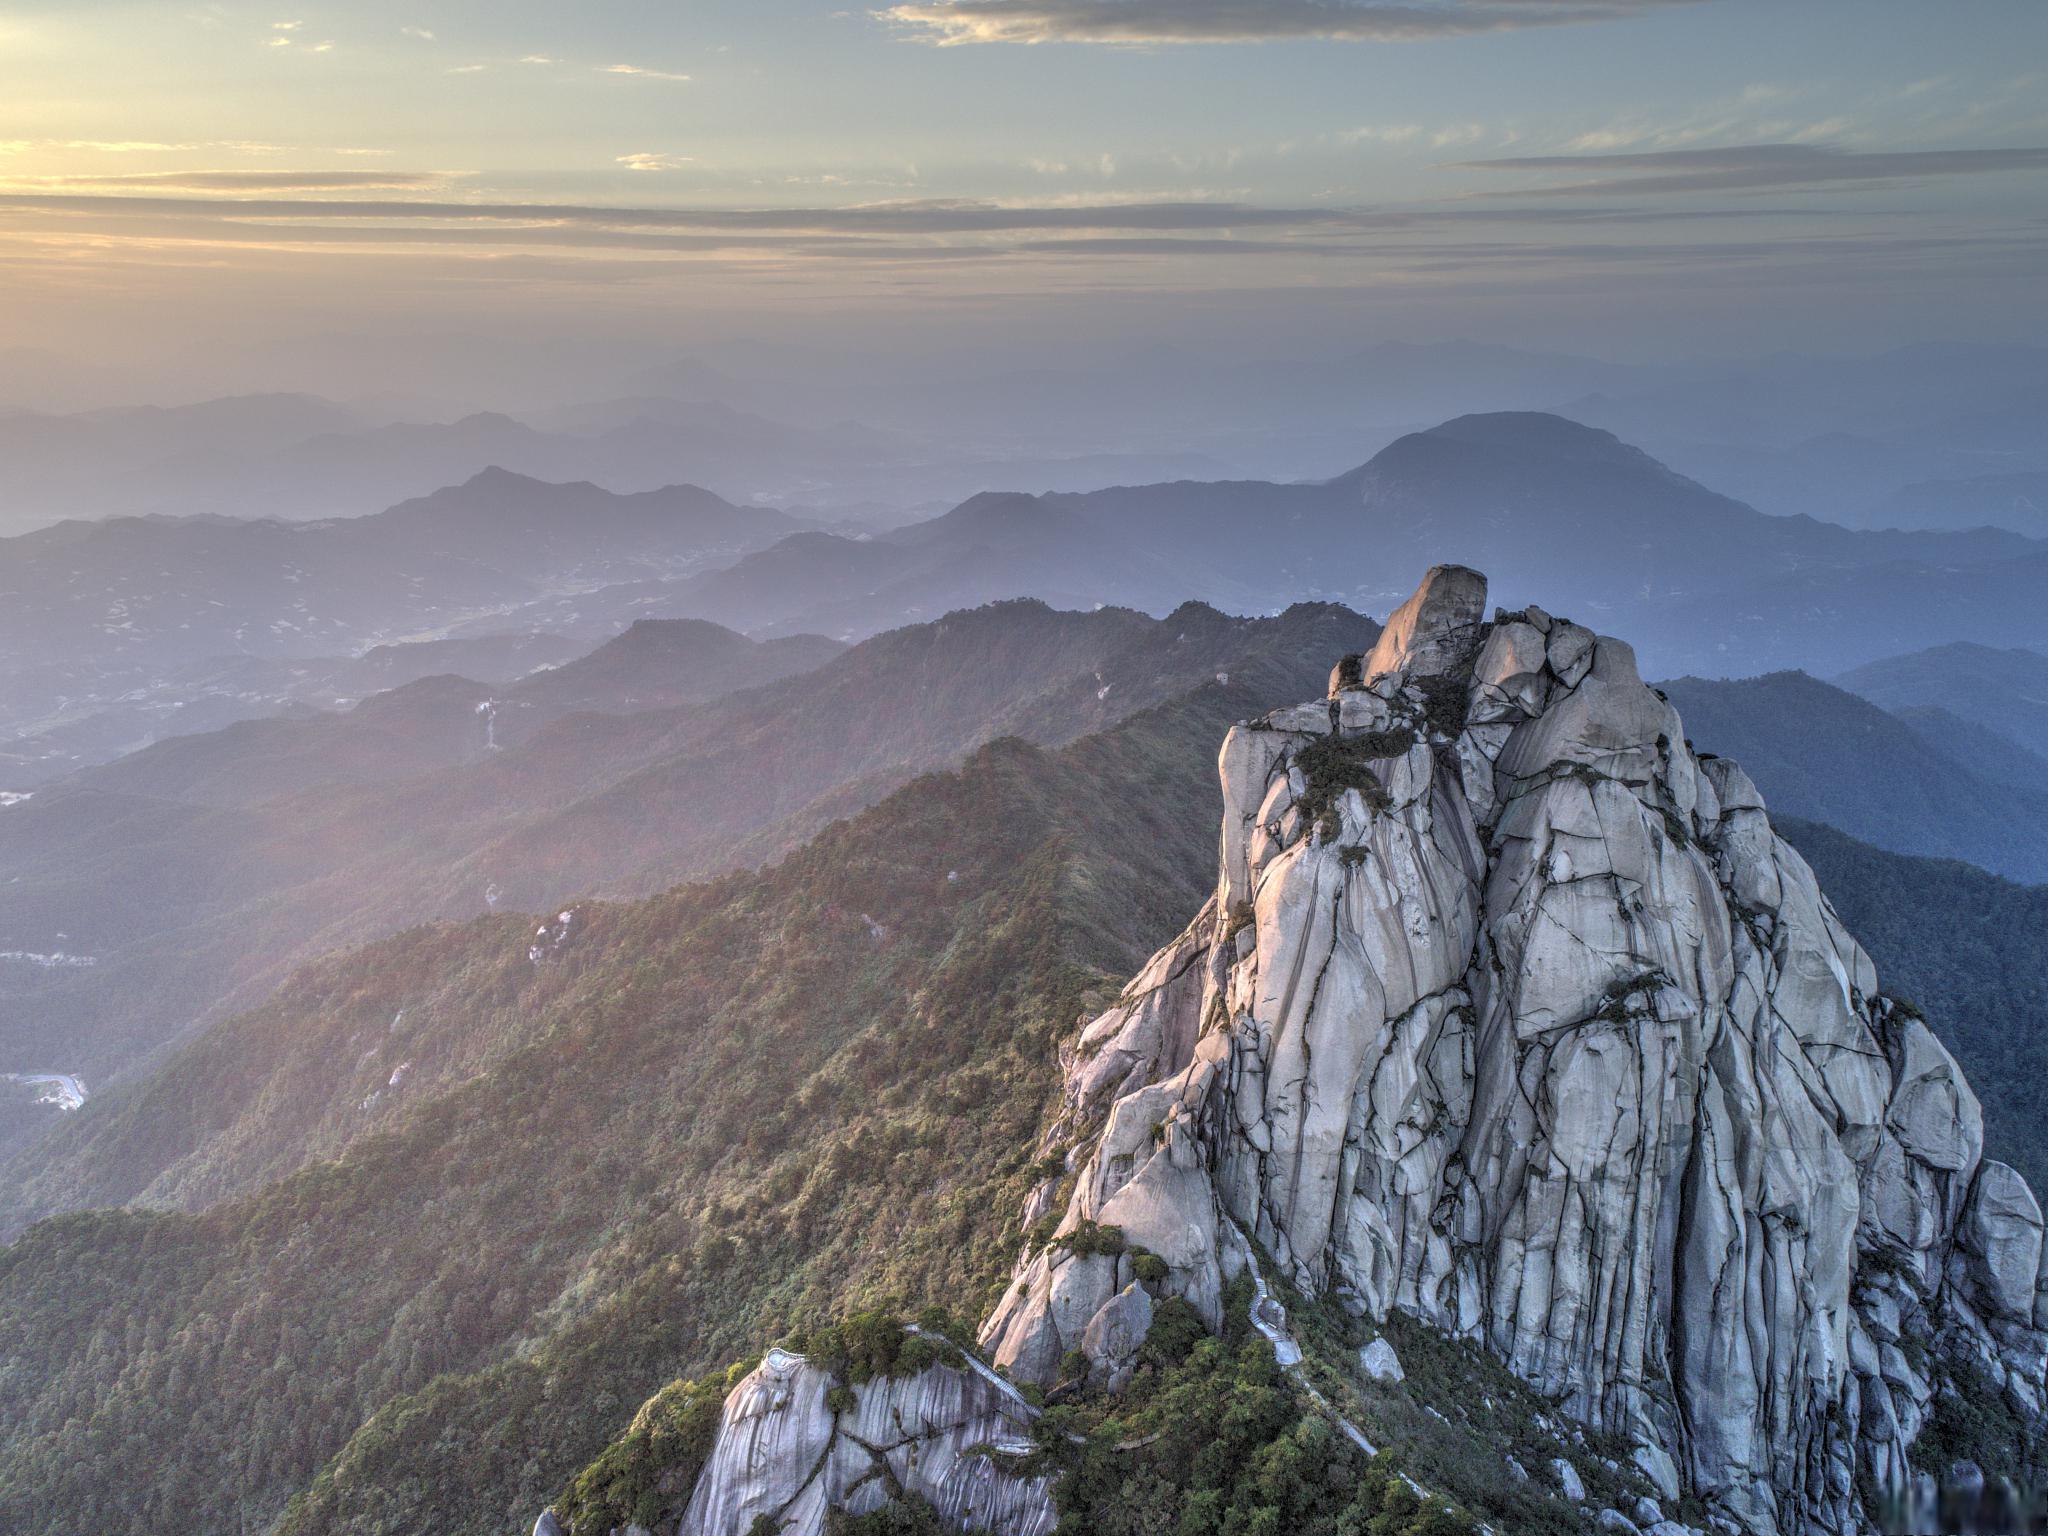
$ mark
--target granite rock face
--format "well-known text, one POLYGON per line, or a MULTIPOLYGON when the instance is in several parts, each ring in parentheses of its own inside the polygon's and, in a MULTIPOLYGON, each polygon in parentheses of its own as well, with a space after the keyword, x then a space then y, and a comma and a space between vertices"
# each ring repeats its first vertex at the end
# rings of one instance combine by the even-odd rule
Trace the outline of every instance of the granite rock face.
POLYGON ((1922 1019, 1892 1001, 1738 765, 1693 752, 1676 712, 1640 679, 1630 647, 1535 609, 1484 621, 1484 578, 1444 566, 1394 615, 1373 654, 1338 665, 1329 696, 1235 727, 1219 755, 1225 806, 1216 897, 1065 1053, 1065 1105, 1045 1150, 1066 1152, 1076 1179, 1057 1236, 1023 1260, 982 1341, 1018 1379, 1048 1382, 1109 1308, 1128 1306, 1128 1258, 1070 1253, 1061 1236, 1098 1222, 1167 1261, 1166 1293, 1219 1321, 1221 1285, 1244 1259, 1221 1234, 1241 1225, 1304 1287, 1378 1319, 1395 1307, 1482 1344, 1583 1422, 1629 1435, 1665 1490, 1700 1494, 1723 1520, 1758 1535, 1862 1531, 1856 1478, 1899 1489, 1937 1384, 1923 1373, 1929 1346, 1966 1359, 2023 1413, 2042 1411, 2048 1297, 2039 1203, 2012 1169, 1982 1161, 1982 1113, 1961 1071, 1922 1019))
POLYGON ((1056 1520, 1045 1478, 1016 1475, 1002 1464, 1004 1453, 1028 1454, 1031 1409, 1007 1386, 965 1365, 933 1365, 913 1376, 875 1379, 851 1390, 851 1406, 833 1404, 831 1374, 799 1356, 775 1349, 728 1395, 713 1450, 695 1485, 678 1536, 746 1536, 762 1515, 776 1521, 783 1536, 819 1536, 834 1508, 861 1515, 910 1493, 928 1500, 950 1528, 1000 1531, 1009 1536, 1047 1536, 1056 1520))

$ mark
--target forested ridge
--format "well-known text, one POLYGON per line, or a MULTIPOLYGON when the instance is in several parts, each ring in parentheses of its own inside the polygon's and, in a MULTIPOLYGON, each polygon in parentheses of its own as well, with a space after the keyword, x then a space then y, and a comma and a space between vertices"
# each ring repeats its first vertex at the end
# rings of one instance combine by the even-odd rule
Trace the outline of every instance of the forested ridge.
POLYGON ((1227 723, 1313 685, 1294 675, 1219 683, 1054 754, 1007 739, 834 828, 775 868, 630 904, 578 906, 565 938, 528 956, 534 928, 507 918, 411 931, 355 956, 356 986, 313 986, 308 1017, 251 1016, 344 1079, 365 1041, 386 1039, 409 991, 452 969, 478 984, 440 997, 421 1045, 489 1065, 327 1160, 196 1214, 97 1212, 43 1222, 0 1257, 1 1414, 17 1429, 0 1452, 0 1526, 27 1533, 172 1525, 223 1530, 282 1530, 493 1530, 540 1505, 663 1381, 722 1365, 786 1330, 888 1300, 973 1313, 993 1296, 1011 1260, 1036 1130, 1055 1082, 1053 1043, 1198 906, 1213 862, 1216 787, 1209 749, 1227 723))

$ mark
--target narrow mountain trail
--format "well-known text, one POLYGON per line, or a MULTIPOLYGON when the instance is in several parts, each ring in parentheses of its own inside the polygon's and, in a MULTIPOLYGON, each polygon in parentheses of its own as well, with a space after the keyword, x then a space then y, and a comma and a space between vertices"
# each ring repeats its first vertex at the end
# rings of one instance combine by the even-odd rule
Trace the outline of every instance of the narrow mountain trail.
POLYGON ((1226 1217, 1226 1223, 1244 1251, 1256 1291, 1249 1317, 1254 1327, 1273 1346, 1276 1362, 1325 1416, 1367 1456, 1377 1455, 1377 1449, 1358 1426, 1338 1411, 1334 1404, 1309 1380, 1303 1367, 1303 1352, 1289 1329, 1286 1308, 1271 1291, 1248 1239, 1236 1222, 1226 1217))

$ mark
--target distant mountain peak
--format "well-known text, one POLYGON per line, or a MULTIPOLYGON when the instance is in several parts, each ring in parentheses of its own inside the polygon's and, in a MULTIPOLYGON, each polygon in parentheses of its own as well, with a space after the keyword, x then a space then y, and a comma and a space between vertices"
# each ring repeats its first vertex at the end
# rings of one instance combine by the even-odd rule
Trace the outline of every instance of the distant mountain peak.
POLYGON ((930 523, 911 526, 941 530, 993 526, 1016 527, 1029 518, 1043 519, 1053 515, 1051 506, 1046 499, 1026 492, 989 490, 977 493, 930 523))
MULTIPOLYGON (((1337 485, 1411 482, 1417 476, 1454 475, 1468 479, 1519 465, 1546 465, 1572 473, 1602 473, 1656 480, 1709 495, 1714 494, 1613 433, 1549 411, 1500 411, 1462 415, 1400 437, 1363 464, 1329 483, 1337 485)), ((1718 496, 1714 498, 1729 506, 1742 505, 1718 496)))
POLYGON ((1445 421, 1419 435, 1478 443, 1492 443, 1523 447, 1551 447, 1560 446, 1595 447, 1632 454, 1640 451, 1628 447, 1613 432, 1586 425, 1558 413, 1539 411, 1497 411, 1465 414, 1445 421))
POLYGON ((515 486, 540 486, 548 483, 536 477, 527 475, 493 464, 479 470, 458 485, 446 489, 496 489, 515 486))

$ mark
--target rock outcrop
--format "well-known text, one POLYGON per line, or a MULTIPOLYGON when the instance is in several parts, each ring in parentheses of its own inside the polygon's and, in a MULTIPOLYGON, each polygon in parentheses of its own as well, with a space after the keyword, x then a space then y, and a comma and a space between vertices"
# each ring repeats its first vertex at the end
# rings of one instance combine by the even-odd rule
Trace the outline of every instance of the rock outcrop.
POLYGON ((1047 1536, 1056 1520, 1045 1478, 1012 1472, 1005 1458, 1030 1454, 1031 1409, 1007 1384, 968 1363, 931 1365, 913 1375, 877 1378, 850 1389, 838 1388, 831 1373, 798 1355, 774 1349, 728 1396, 711 1454, 698 1477, 677 1536, 748 1536, 763 1515, 785 1536, 819 1536, 834 1508, 858 1515, 911 1495, 929 1502, 949 1528, 998 1531, 1010 1536, 1047 1536))
POLYGON ((1837 919, 1802 858, 1774 834, 1755 786, 1734 762, 1694 753, 1675 710, 1641 680, 1629 646, 1533 608, 1484 621, 1484 578, 1445 566, 1393 617, 1373 654, 1339 663, 1328 696, 1236 727, 1223 744, 1221 865, 1215 897, 1065 1055, 1065 1106, 1046 1150, 1066 1152, 1073 1186, 1054 1238, 1023 1260, 982 1341, 1017 1379, 1050 1383, 1076 1348, 1111 1375, 1130 1329, 1132 1259, 1071 1238, 1092 1222, 1166 1262, 1156 1292, 1182 1296, 1213 1322, 1248 1233, 1302 1287, 1378 1319, 1395 1307, 1482 1345, 1585 1423, 1626 1434, 1665 1495, 1698 1494, 1723 1522, 1762 1536, 1867 1530, 1857 1485, 1901 1491, 1942 1372, 1966 1372, 2024 1416, 2041 1414, 2048 1307, 2040 1205, 2011 1168, 1981 1161, 1982 1116, 1962 1072, 1921 1017, 1882 994, 1872 963, 1837 919))

